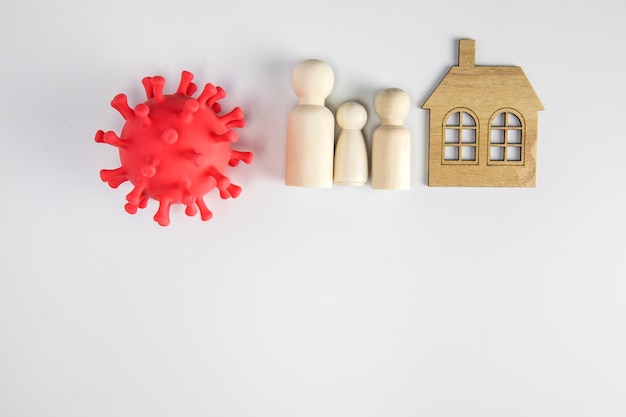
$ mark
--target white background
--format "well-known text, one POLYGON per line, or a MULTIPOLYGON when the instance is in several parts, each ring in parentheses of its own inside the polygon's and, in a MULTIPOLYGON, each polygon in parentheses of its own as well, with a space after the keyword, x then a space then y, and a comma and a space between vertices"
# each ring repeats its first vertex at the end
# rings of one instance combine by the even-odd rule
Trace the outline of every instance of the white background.
POLYGON ((624 258, 626 172, 625 101, 626 4, 621 0, 575 1, 377 1, 253 2, 17 0, 0 4, 0 199, 0 416, 119 417, 200 416, 259 417, 498 416, 626 416, 626 262, 624 258), (237 148, 255 152, 255 163, 227 171, 244 192, 237 200, 220 200, 215 191, 205 199, 216 216, 209 223, 185 216, 180 206, 172 210, 172 225, 163 229, 152 220, 156 203, 132 217, 123 210, 128 183, 114 191, 99 180, 99 169, 119 167, 116 148, 93 142, 96 129, 120 131, 123 119, 108 103, 119 92, 127 93, 132 107, 144 99, 142 76, 165 75, 169 92, 176 87, 183 68, 194 72, 198 83, 214 82, 228 91, 223 107, 241 106, 247 115, 237 148), (477 39, 477 65, 521 65, 547 110, 540 113, 537 189, 449 189, 426 187, 428 113, 419 107, 456 60, 458 38, 477 39), (365 130, 368 139, 379 121, 373 112, 373 97, 381 88, 395 86, 409 92, 413 106, 406 122, 413 138, 411 191, 387 192, 364 188, 302 189, 283 186, 286 118, 296 100, 290 82, 292 67, 305 58, 322 58, 334 68, 337 84, 327 103, 333 111, 344 101, 357 100, 366 105, 370 118, 365 130))

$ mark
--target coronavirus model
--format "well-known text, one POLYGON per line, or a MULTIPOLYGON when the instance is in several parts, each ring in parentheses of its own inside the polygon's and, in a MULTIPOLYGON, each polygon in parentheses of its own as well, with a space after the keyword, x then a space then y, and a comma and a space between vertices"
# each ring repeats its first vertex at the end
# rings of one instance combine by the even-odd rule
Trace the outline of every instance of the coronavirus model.
POLYGON ((110 104, 126 119, 120 136, 111 131, 105 132, 99 129, 94 140, 116 146, 119 150, 121 167, 111 170, 101 170, 100 177, 114 189, 128 180, 135 186, 126 197, 127 201, 125 208, 128 213, 135 214, 138 208, 146 208, 149 199, 159 200, 159 207, 153 219, 160 225, 166 226, 170 223, 169 214, 171 205, 181 203, 186 206, 185 214, 193 217, 199 209, 203 222, 213 217, 202 197, 216 187, 222 199, 235 198, 241 193, 241 188, 231 183, 225 172, 229 165, 234 167, 241 161, 249 164, 253 158, 252 152, 242 152, 231 149, 231 145, 239 138, 233 128, 244 127, 244 113, 238 106, 228 113, 220 115, 221 107, 218 101, 226 96, 222 88, 207 83, 198 98, 191 97, 197 90, 192 73, 184 71, 177 91, 169 96, 163 93, 165 82, 164 77, 145 77, 142 82, 148 99, 134 108, 129 107, 126 95, 118 94, 110 104))

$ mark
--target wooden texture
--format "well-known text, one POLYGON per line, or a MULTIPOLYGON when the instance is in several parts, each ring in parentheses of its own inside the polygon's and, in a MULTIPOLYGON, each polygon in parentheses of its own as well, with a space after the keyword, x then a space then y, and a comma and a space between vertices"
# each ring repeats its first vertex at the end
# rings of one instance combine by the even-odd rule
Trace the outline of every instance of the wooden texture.
POLYGON ((536 180, 536 160, 538 112, 543 106, 521 68, 504 66, 475 66, 475 40, 463 39, 459 41, 459 66, 453 66, 422 107, 430 111, 429 165, 428 186, 476 186, 507 187, 534 187, 536 180))
POLYGON ((374 131, 372 149, 372 189, 406 190, 410 189, 411 163, 411 152, 410 133, 402 124, 408 114, 410 107, 410 100, 408 96, 403 90, 396 88, 388 88, 379 92, 375 99, 375 110, 381 120, 381 125, 374 131))
POLYGON ((334 75, 330 66, 323 61, 310 59, 299 63, 294 70, 292 81, 294 90, 299 98, 299 104, 289 113, 287 131, 285 184, 293 186, 320 187, 333 187, 333 178, 334 131, 335 125, 334 117, 329 109, 325 107, 325 100, 332 90, 334 83, 334 75))
POLYGON ((342 130, 338 139, 335 151, 334 174, 334 180, 337 185, 343 185, 362 186, 368 181, 368 156, 365 141, 362 130, 367 121, 367 113, 365 108, 361 104, 354 102, 348 102, 341 105, 337 111, 336 117, 337 123, 342 130))

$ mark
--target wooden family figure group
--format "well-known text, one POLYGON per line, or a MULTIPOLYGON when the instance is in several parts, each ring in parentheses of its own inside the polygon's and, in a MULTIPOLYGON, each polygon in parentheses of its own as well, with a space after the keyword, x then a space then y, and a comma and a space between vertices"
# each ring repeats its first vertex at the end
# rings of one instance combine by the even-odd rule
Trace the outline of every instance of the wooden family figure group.
MULTIPOLYGON (((293 73, 293 88, 299 98, 299 103, 289 114, 287 132, 285 185, 312 187, 333 187, 333 182, 339 185, 364 186, 368 180, 368 154, 362 130, 367 121, 367 111, 360 103, 346 102, 338 108, 336 116, 337 123, 342 130, 335 146, 335 118, 324 102, 334 87, 334 75, 330 66, 323 61, 310 59, 299 63, 293 73)), ((376 96, 374 106, 377 114, 381 120, 381 124, 374 132, 372 142, 372 189, 410 189, 410 133, 402 124, 410 109, 410 100, 405 92, 395 87, 381 90, 376 96)))

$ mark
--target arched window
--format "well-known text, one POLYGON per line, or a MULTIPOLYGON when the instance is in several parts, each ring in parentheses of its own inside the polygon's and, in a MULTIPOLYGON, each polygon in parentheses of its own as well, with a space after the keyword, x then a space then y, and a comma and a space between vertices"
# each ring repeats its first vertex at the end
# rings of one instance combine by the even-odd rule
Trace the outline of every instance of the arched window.
POLYGON ((489 160, 489 164, 523 165, 524 157, 524 132, 523 119, 518 113, 511 110, 499 110, 492 118, 490 125, 490 134, 489 147, 490 145, 489 160))
POLYGON ((467 109, 454 109, 446 117, 444 122, 443 149, 443 153, 442 163, 447 164, 478 164, 478 158, 477 146, 478 128, 475 115, 467 109))

